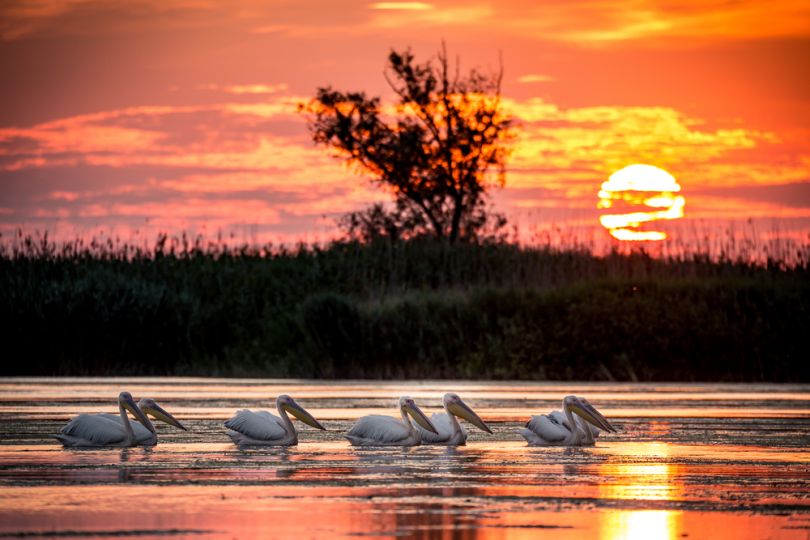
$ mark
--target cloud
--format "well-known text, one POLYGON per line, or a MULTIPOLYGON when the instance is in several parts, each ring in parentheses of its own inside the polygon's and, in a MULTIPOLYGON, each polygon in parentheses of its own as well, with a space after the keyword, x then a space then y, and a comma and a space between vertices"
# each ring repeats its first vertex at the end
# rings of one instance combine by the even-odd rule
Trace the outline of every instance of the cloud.
POLYGON ((438 26, 447 27, 460 26, 465 27, 478 25, 495 16, 495 9, 488 5, 478 5, 471 4, 464 5, 425 9, 380 9, 372 11, 372 17, 364 27, 364 31, 373 33, 394 28, 410 29, 421 26, 428 26, 433 27, 438 26))
MULTIPOLYGON (((311 142, 296 106, 303 99, 289 94, 285 87, 269 87, 243 93, 246 102, 222 102, 202 105, 132 107, 66 117, 23 128, 0 128, 0 175, 11 188, 0 194, 0 207, 12 210, 0 214, 0 230, 31 223, 42 229, 104 226, 132 231, 148 221, 151 227, 228 231, 258 228, 269 238, 274 234, 335 234, 332 218, 389 196, 311 142)), ((807 145, 785 145, 774 134, 734 125, 710 127, 701 120, 668 107, 563 107, 538 98, 520 100, 504 98, 503 105, 517 117, 520 126, 509 165, 506 189, 496 195, 500 211, 537 220, 563 219, 570 224, 594 220, 598 187, 613 171, 635 162, 660 166, 673 174, 684 189, 687 216, 738 215, 741 204, 727 201, 747 200, 756 215, 774 214, 777 199, 795 196, 806 188, 770 200, 745 188, 736 195, 732 185, 743 181, 746 185, 801 183, 808 179, 807 145)), ((229 95, 227 84, 215 87, 229 95)), ((803 216, 802 210, 781 215, 803 216)))
POLYGON ((552 76, 537 74, 528 74, 522 76, 518 78, 518 82, 526 84, 533 83, 541 83, 552 82, 556 81, 556 78, 552 76))
MULTIPOLYGON (((691 118, 676 110, 664 107, 600 107, 562 108, 538 98, 523 101, 505 100, 504 105, 520 120, 521 128, 510 165, 510 171, 517 172, 525 171, 536 176, 546 177, 546 181, 561 186, 577 182, 577 178, 590 184, 597 178, 606 178, 608 174, 632 163, 645 163, 660 166, 667 170, 686 171, 696 166, 702 166, 704 171, 712 170, 710 165, 730 152, 749 150, 761 145, 776 144, 776 137, 770 133, 740 128, 705 129, 700 120, 691 118), (536 174, 538 165, 548 170, 540 176, 536 174)), ((720 182, 723 178, 703 177, 701 183, 720 182)), ((732 169, 735 164, 723 163, 732 169)))
POLYGON ((20 226, 59 232, 70 237, 83 231, 106 229, 132 235, 136 231, 220 231, 261 230, 261 241, 301 238, 301 234, 334 232, 333 217, 380 199, 381 194, 312 144, 296 107, 299 97, 254 92, 255 103, 221 103, 196 106, 134 107, 68 117, 24 128, 0 129, 0 176, 12 187, 0 194, 0 206, 10 209, 0 214, 0 232, 7 234, 20 226), (323 216, 333 216, 323 223, 323 216))
MULTIPOLYGON (((692 191, 693 196, 703 196, 712 197, 724 200, 737 199, 743 201, 753 201, 765 203, 776 206, 810 210, 810 176, 807 176, 804 182, 784 184, 762 185, 738 185, 730 187, 698 188, 692 191)), ((810 217, 810 211, 806 214, 810 217)))
POLYGON ((199 89, 223 92, 228 94, 239 95, 275 94, 288 92, 289 88, 286 83, 270 84, 256 84, 234 85, 221 85, 213 84, 198 85, 199 89))
POLYGON ((307 156, 317 157, 312 151, 301 144, 303 128, 295 138, 286 134, 288 122, 292 121, 303 127, 303 120, 295 111, 296 99, 285 95, 270 103, 242 104, 227 103, 199 106, 171 107, 136 107, 71 117, 43 123, 29 128, 0 128, 0 170, 8 171, 84 163, 99 166, 124 167, 139 165, 160 165, 172 167, 243 168, 273 168, 299 157, 305 161, 307 156), (276 133, 274 121, 278 121, 280 128, 276 133))
POLYGON ((603 45, 640 40, 672 45, 671 38, 687 39, 689 43, 717 40, 742 40, 805 36, 810 26, 810 8, 800 0, 777 0, 767 3, 687 0, 675 3, 658 0, 640 0, 632 2, 618 3, 610 0, 572 1, 557 0, 540 4, 516 2, 502 4, 496 14, 503 28, 528 37, 586 45, 603 45))
POLYGON ((305 5, 280 1, 244 0, 227 4, 210 0, 176 0, 168 3, 158 0, 135 0, 127 2, 95 2, 84 0, 6 0, 0 4, 0 39, 10 41, 41 35, 99 35, 142 34, 146 32, 228 28, 257 35, 306 35, 380 33, 396 28, 411 30, 414 24, 450 27, 463 27, 502 36, 529 38, 534 41, 557 41, 587 46, 639 41, 672 45, 672 39, 685 40, 677 45, 716 40, 742 40, 804 37, 810 27, 810 7, 803 0, 773 0, 767 3, 687 0, 673 3, 665 0, 638 0, 631 2, 616 2, 612 0, 553 0, 540 3, 521 0, 498 2, 448 0, 440 2, 321 2, 305 5))
POLYGON ((369 9, 380 10, 411 10, 422 11, 435 9, 434 5, 422 2, 378 2, 376 3, 369 4, 369 9))
POLYGON ((82 0, 6 0, 0 3, 0 39, 7 41, 33 38, 41 35, 56 36, 89 36, 154 34, 167 31, 175 33, 204 30, 213 33, 227 29, 262 35, 285 32, 310 32, 317 28, 332 28, 339 22, 345 22, 365 11, 365 4, 360 2, 347 6, 342 3, 321 2, 304 5, 282 1, 242 0, 232 3, 224 3, 214 0, 174 0, 170 2, 159 0, 133 0, 125 2, 82 0), (350 14, 348 20, 344 14, 350 14))

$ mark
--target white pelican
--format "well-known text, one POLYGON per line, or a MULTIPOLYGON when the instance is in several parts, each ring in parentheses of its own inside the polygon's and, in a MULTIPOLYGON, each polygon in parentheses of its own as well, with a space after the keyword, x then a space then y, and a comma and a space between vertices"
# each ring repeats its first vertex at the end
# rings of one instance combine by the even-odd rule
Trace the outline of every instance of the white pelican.
POLYGON ((225 422, 225 426, 229 429, 228 434, 236 445, 243 445, 288 446, 298 444, 297 433, 286 412, 288 412, 303 422, 322 431, 326 429, 309 413, 287 395, 279 395, 276 401, 277 408, 280 418, 266 411, 239 410, 234 416, 225 422))
POLYGON ((148 412, 156 418, 181 428, 185 429, 180 423, 150 399, 142 400, 143 409, 135 404, 130 392, 121 392, 118 399, 119 407, 119 415, 105 414, 82 414, 74 418, 60 430, 60 434, 55 436, 64 446, 79 447, 92 447, 107 446, 128 447, 143 444, 156 444, 155 428, 145 414, 148 412), (140 423, 131 422, 127 415, 127 411, 131 412, 140 423))
POLYGON ((467 437, 465 430, 455 418, 458 417, 466 420, 487 433, 492 434, 491 430, 473 410, 455 393, 446 393, 443 398, 445 413, 433 413, 430 420, 439 433, 435 434, 419 426, 415 426, 420 430, 423 444, 450 445, 465 445, 467 437))
POLYGON ((526 427, 519 430, 520 434, 532 445, 539 446, 578 446, 594 444, 594 437, 600 432, 594 427, 610 432, 616 432, 615 428, 586 399, 570 395, 563 398, 563 414, 556 410, 547 415, 534 416, 527 422, 526 427), (574 413, 580 418, 579 422, 574 418, 574 413))
MULTIPOLYGON (((185 431, 187 431, 187 428, 150 398, 142 398, 137 405, 140 410, 146 415, 148 424, 143 424, 130 419, 130 424, 133 430, 138 446, 151 446, 157 444, 157 435, 154 427, 148 419, 149 414, 156 419, 185 431)), ((118 422, 118 416, 113 414, 101 414, 100 416, 104 417, 114 422, 118 422)))
POLYGON ((409 420, 408 414, 423 428, 437 435, 438 431, 410 397, 404 396, 399 399, 399 405, 402 422, 393 417, 380 415, 371 415, 360 418, 356 424, 347 432, 346 437, 354 446, 413 446, 421 444, 421 432, 413 426, 409 420))

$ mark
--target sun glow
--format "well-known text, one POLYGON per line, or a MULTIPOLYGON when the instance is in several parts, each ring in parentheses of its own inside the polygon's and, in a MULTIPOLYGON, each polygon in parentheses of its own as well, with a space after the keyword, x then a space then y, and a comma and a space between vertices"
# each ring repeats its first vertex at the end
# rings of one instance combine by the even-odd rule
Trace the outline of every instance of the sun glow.
POLYGON ((675 195, 682 189, 672 175, 662 169, 650 165, 634 164, 613 173, 600 189, 598 208, 618 210, 622 213, 606 213, 600 216, 600 222, 615 239, 626 241, 655 241, 667 239, 666 232, 654 230, 642 230, 643 224, 660 220, 670 220, 682 218, 684 214, 685 198, 681 195, 675 195))

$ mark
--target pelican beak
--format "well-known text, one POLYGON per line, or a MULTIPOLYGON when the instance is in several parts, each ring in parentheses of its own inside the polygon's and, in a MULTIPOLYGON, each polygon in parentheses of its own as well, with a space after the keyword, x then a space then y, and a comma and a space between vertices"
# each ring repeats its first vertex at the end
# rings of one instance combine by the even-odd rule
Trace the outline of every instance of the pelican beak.
POLYGON ((136 404, 132 398, 123 400, 122 406, 131 413, 132 413, 136 420, 146 427, 150 427, 151 423, 148 419, 144 413, 136 404))
POLYGON ((571 411, 575 413, 593 425, 608 432, 616 432, 616 430, 601 413, 588 402, 581 398, 577 398, 576 403, 571 406, 571 411))
POLYGON ((301 421, 312 427, 322 430, 326 430, 326 428, 319 423, 311 414, 295 402, 284 404, 285 410, 301 421))
POLYGON ((462 401, 458 400, 450 404, 447 408, 453 415, 466 420, 478 428, 490 434, 494 433, 492 431, 474 411, 462 401))
POLYGON ((431 422, 421 410, 414 403, 410 403, 405 405, 405 409, 408 414, 422 427, 427 430, 435 434, 439 433, 431 422))
POLYGON ((144 412, 151 415, 156 419, 173 426, 183 430, 188 430, 179 421, 161 407, 155 403, 143 407, 144 412))

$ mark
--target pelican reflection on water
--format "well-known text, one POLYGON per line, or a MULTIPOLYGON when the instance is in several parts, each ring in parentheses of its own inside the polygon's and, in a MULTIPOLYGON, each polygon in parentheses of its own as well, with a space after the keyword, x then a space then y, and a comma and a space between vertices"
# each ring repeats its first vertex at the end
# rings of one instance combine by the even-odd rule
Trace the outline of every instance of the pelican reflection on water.
POLYGON ((519 432, 532 446, 574 446, 593 445, 600 431, 616 432, 615 428, 610 424, 604 416, 585 399, 577 396, 569 395, 564 398, 562 404, 563 412, 553 411, 546 415, 533 416, 519 432))
POLYGON ((446 393, 443 398, 444 413, 434 413, 431 417, 431 421, 438 433, 434 433, 416 424, 421 433, 422 444, 446 445, 451 446, 466 444, 467 434, 456 418, 464 419, 483 431, 492 434, 493 432, 475 412, 455 393, 446 393))
POLYGON ((277 410, 280 417, 274 415, 266 411, 239 410, 234 416, 225 422, 225 426, 229 429, 228 434, 236 445, 286 446, 296 445, 298 441, 296 430, 287 414, 288 412, 301 421, 317 429, 326 430, 314 417, 289 396, 285 395, 279 395, 276 401, 277 410))
POLYGON ((393 417, 380 415, 372 415, 361 417, 355 425, 347 432, 346 437, 353 446, 413 446, 420 445, 422 440, 421 431, 410 422, 409 415, 422 428, 434 434, 438 435, 437 429, 410 397, 404 396, 399 399, 399 408, 402 419, 401 421, 393 417))
POLYGON ((118 398, 119 414, 81 414, 68 422, 55 437, 65 446, 74 447, 99 447, 112 446, 116 447, 151 446, 157 443, 156 431, 147 414, 152 416, 156 419, 183 430, 187 430, 181 423, 150 398, 144 398, 137 405, 129 392, 121 392, 118 398), (127 411, 133 414, 137 421, 130 420, 127 411))

